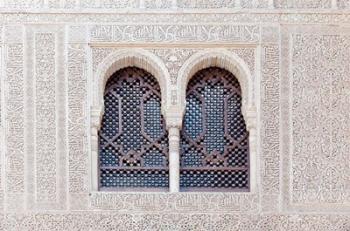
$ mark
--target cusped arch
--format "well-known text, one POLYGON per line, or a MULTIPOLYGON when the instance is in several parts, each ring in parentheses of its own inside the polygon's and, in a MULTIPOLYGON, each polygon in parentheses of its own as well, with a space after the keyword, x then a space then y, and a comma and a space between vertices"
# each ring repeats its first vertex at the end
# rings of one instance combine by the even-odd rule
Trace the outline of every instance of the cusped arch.
POLYGON ((249 134, 250 152, 249 156, 250 174, 250 192, 254 193, 257 189, 257 172, 256 168, 257 164, 257 129, 257 113, 255 100, 253 97, 253 79, 248 66, 242 59, 235 54, 225 49, 206 49, 191 56, 183 65, 179 71, 178 75, 177 90, 179 93, 179 105, 182 116, 184 113, 186 105, 186 92, 189 81, 198 71, 210 67, 217 67, 222 68, 232 73, 236 77, 240 84, 242 93, 242 112, 249 134))
POLYGON ((167 87, 170 83, 170 76, 168 71, 165 65, 161 59, 152 53, 146 50, 142 49, 124 49, 112 53, 105 58, 98 66, 94 76, 94 86, 98 87, 97 91, 93 91, 97 94, 94 97, 93 104, 96 111, 95 114, 98 113, 100 118, 103 108, 103 102, 104 89, 107 82, 110 77, 117 71, 121 69, 126 67, 133 66, 138 67, 152 74, 157 80, 160 86, 161 91, 162 109, 163 114, 166 107, 167 101, 167 87))
POLYGON ((166 67, 162 60, 152 53, 143 49, 123 49, 112 53, 105 58, 103 60, 98 66, 93 76, 92 85, 92 104, 90 110, 90 119, 91 127, 90 125, 91 137, 91 154, 90 158, 91 162, 91 187, 93 191, 98 191, 98 131, 100 128, 104 107, 104 96, 105 86, 109 78, 117 71, 123 68, 131 66, 135 66, 144 70, 152 74, 157 80, 160 86, 161 91, 162 111, 163 115, 166 107, 168 95, 167 89, 170 84, 170 76, 166 67))
POLYGON ((240 84, 242 92, 242 112, 245 119, 248 124, 251 119, 247 117, 255 117, 255 104, 253 100, 253 85, 252 76, 249 69, 248 65, 237 55, 224 49, 208 49, 197 53, 191 56, 184 64, 179 71, 178 78, 178 90, 180 97, 180 105, 183 111, 185 109, 186 93, 187 85, 190 79, 199 71, 206 68, 211 67, 217 67, 225 69, 230 72, 236 77, 240 84))

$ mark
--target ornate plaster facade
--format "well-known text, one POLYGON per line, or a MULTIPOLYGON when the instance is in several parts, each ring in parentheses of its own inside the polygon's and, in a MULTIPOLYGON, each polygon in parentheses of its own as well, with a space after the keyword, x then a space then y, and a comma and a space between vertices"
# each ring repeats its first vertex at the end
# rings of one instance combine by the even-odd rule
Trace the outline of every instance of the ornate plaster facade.
MULTIPOLYGON (((350 93, 350 1, 344 0, 158 0, 79 0, 44 0, 40 1, 18 0, 0 0, 0 88, 1 92, 0 187, 0 230, 338 230, 345 231, 350 229, 350 93), (170 192, 154 193, 97 192, 97 134, 103 109, 102 94, 105 82, 114 71, 130 65, 135 65, 152 73, 158 79, 162 93, 162 109, 169 132, 170 163, 176 169, 179 133, 184 112, 186 83, 196 71, 209 66, 222 67, 233 73, 241 83, 243 95, 243 113, 250 133, 251 155, 251 192, 209 193, 192 193, 178 192, 178 184, 170 185, 170 192)), ((175 170, 170 177, 177 178, 175 170)))

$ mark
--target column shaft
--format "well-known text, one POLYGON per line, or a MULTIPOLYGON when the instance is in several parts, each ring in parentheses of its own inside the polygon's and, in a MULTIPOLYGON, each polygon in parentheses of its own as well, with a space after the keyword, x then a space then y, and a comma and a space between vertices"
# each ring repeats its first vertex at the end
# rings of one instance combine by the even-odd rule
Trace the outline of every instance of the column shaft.
POLYGON ((179 128, 177 127, 170 127, 169 130, 169 184, 170 192, 179 192, 179 186, 180 174, 179 170, 180 164, 180 158, 179 147, 180 137, 179 128))

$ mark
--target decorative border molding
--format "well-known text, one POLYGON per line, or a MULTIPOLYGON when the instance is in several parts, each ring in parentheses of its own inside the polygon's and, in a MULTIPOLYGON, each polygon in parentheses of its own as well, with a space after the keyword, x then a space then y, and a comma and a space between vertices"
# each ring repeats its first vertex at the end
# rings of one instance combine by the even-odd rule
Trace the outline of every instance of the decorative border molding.
POLYGON ((184 212, 182 213, 195 212, 212 213, 223 212, 236 213, 241 212, 258 213, 258 198, 257 194, 247 193, 187 193, 183 192, 179 193, 128 193, 106 192, 93 192, 91 195, 91 209, 110 210, 115 210, 121 213, 126 212, 140 213, 169 212, 184 212))
POLYGON ((210 43, 218 42, 223 43, 241 42, 248 43, 254 43, 259 41, 260 34, 259 25, 210 25, 206 24, 198 25, 180 25, 176 24, 168 25, 95 25, 90 27, 90 42, 109 42, 120 43, 124 42, 131 43, 144 42, 157 43, 155 44, 164 43, 199 43, 203 42, 210 43))
POLYGON ((68 156, 68 175, 69 173, 68 182, 68 203, 71 210, 81 210, 88 207, 88 197, 90 181, 88 143, 87 137, 88 119, 89 114, 87 109, 88 93, 88 87, 87 83, 88 79, 87 62, 87 45, 82 43, 69 43, 67 46, 67 73, 68 83, 67 87, 68 93, 68 156))
MULTIPOLYGON (((301 28, 297 26, 288 26, 286 25, 282 27, 281 36, 281 47, 282 51, 281 56, 282 57, 281 62, 283 64, 281 71, 281 99, 280 103, 281 113, 281 153, 283 153, 282 158, 282 169, 284 169, 282 177, 282 195, 283 197, 282 204, 284 212, 327 212, 331 211, 336 212, 350 212, 350 207, 348 202, 338 203, 328 203, 319 201, 314 203, 294 203, 292 199, 294 193, 292 189, 294 182, 293 173, 293 161, 292 156, 295 148, 293 142, 293 128, 294 124, 292 123, 293 85, 293 57, 294 51, 293 36, 297 34, 305 34, 307 35, 314 34, 322 36, 329 36, 350 35, 350 28, 326 27, 315 27, 305 26, 301 28)), ((317 171, 316 174, 320 174, 317 171)))
POLYGON ((297 230, 320 231, 342 231, 349 230, 350 226, 350 215, 324 215, 320 214, 308 215, 291 215, 269 214, 258 215, 248 214, 217 213, 213 214, 199 213, 157 213, 135 214, 125 213, 121 214, 117 213, 102 212, 76 212, 74 213, 35 213, 13 214, 4 214, 4 218, 0 222, 0 228, 2 227, 6 230, 19 230, 23 231, 40 230, 99 230, 103 231, 116 230, 176 230, 180 231, 195 230, 245 231, 278 230, 297 230))
POLYGON ((43 13, 39 14, 25 13, 18 13, 18 11, 11 13, 0 13, 0 21, 3 24, 23 23, 33 23, 42 22, 54 24, 58 22, 62 23, 89 24, 110 24, 114 23, 118 25, 137 25, 141 22, 147 22, 147 24, 152 24, 159 25, 159 23, 177 26, 190 23, 203 25, 208 24, 222 25, 239 24, 264 24, 271 25, 271 23, 292 24, 333 24, 337 25, 350 23, 350 15, 348 11, 333 11, 327 12, 323 11, 319 12, 309 11, 302 12, 299 10, 282 12, 278 11, 276 13, 269 10, 261 12, 253 12, 250 10, 246 12, 238 12, 234 13, 228 12, 220 13, 216 12, 198 13, 189 12, 175 13, 144 13, 140 12, 132 14, 129 11, 117 13, 115 11, 102 14, 98 12, 82 14, 81 11, 74 13, 43 13))
POLYGON ((24 146, 25 142, 24 133, 24 99, 24 54, 23 33, 24 27, 16 25, 17 26, 5 26, 5 47, 6 51, 5 56, 5 78, 4 89, 6 89, 6 105, 5 120, 6 134, 5 141, 6 145, 5 166, 5 210, 10 211, 21 211, 24 209, 25 193, 25 150, 24 146))
POLYGON ((281 192, 280 187, 280 177, 281 173, 280 164, 281 163, 280 158, 280 107, 279 103, 280 99, 280 49, 278 44, 266 44, 262 46, 262 69, 260 85, 260 96, 261 120, 260 129, 261 161, 260 165, 261 171, 261 207, 263 211, 279 211, 280 207, 280 196, 281 192))
POLYGON ((26 169, 26 178, 27 208, 34 209, 61 209, 65 208, 66 200, 66 156, 67 152, 66 127, 66 87, 65 70, 61 68, 65 63, 64 44, 64 27, 55 25, 50 27, 39 25, 27 25, 26 30, 25 65, 26 74, 25 115, 26 125, 25 129, 26 169))
POLYGON ((121 10, 146 11, 159 10, 168 11, 185 10, 189 11, 200 10, 221 10, 258 9, 271 9, 275 8, 280 9, 311 9, 318 10, 327 9, 346 8, 347 4, 346 0, 328 0, 318 1, 308 0, 304 1, 282 0, 223 0, 209 1, 211 2, 200 0, 160 0, 156 1, 148 0, 120 0, 116 2, 113 0, 98 0, 100 1, 82 0, 78 1, 72 0, 62 0, 58 2, 54 0, 49 0, 36 2, 32 2, 27 0, 9 0, 0 2, 0 8, 10 11, 13 10, 24 10, 32 12, 37 12, 42 9, 51 10, 61 10, 68 11, 76 9, 83 10, 121 10))
POLYGON ((4 111, 6 110, 4 106, 5 105, 4 94, 4 79, 5 73, 4 75, 5 70, 4 65, 4 54, 3 33, 3 28, 4 27, 0 26, 0 76, 4 76, 0 79, 0 212, 3 211, 4 207, 4 188, 5 176, 4 172, 5 168, 4 159, 5 161, 5 147, 4 149, 5 144, 4 140, 6 136, 5 134, 5 130, 4 121, 5 123, 4 115, 4 111))

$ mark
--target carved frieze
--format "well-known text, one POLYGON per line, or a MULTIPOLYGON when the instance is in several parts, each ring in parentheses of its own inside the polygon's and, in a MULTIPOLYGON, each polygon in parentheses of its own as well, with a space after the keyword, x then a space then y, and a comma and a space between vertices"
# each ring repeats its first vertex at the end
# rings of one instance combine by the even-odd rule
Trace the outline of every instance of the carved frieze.
MULTIPOLYGON (((3 115, 3 111, 4 111, 2 107, 4 106, 3 101, 2 103, 3 97, 3 78, 0 78, 0 211, 4 210, 3 209, 4 189, 4 184, 2 171, 5 167, 3 163, 4 146, 4 142, 3 141, 5 137, 5 132, 3 119, 4 119, 3 115)), ((3 37, 2 39, 3 28, 4 27, 0 26, 0 73, 2 73, 4 67, 3 60, 3 37)))
POLYGON ((350 0, 337 0, 337 2, 338 8, 343 9, 350 9, 350 0))
POLYGON ((176 6, 176 5, 172 3, 176 1, 170 0, 141 0, 140 2, 140 6, 141 8, 150 9, 168 9, 176 6), (142 6, 142 1, 144 1, 144 3, 142 6))
POLYGON ((103 8, 109 9, 110 8, 135 8, 139 7, 140 3, 139 5, 140 0, 101 0, 100 3, 100 7, 103 8))
POLYGON ((89 174, 88 169, 88 156, 86 144, 87 143, 86 130, 86 122, 87 114, 86 116, 87 93, 86 89, 87 85, 86 67, 86 52, 85 45, 81 44, 70 44, 68 47, 68 61, 67 65, 68 77, 68 148, 69 156, 68 160, 69 164, 69 189, 71 205, 70 205, 73 209, 85 207, 87 206, 86 202, 83 202, 88 192, 88 178, 89 174))
POLYGON ((36 188, 37 202, 44 203, 49 203, 56 200, 56 181, 57 177, 56 166, 56 118, 56 105, 55 86, 56 82, 55 77, 55 61, 55 34, 51 33, 37 33, 34 38, 35 50, 35 54, 34 61, 36 66, 35 71, 35 113, 36 117, 35 132, 36 174, 36 188))
POLYGON ((19 26, 11 26, 5 28, 5 40, 7 43, 5 57, 6 90, 6 119, 7 126, 6 137, 5 175, 6 183, 5 181, 6 192, 5 196, 6 204, 6 209, 11 210, 22 210, 24 203, 24 93, 23 50, 23 44, 21 40, 23 31, 23 27, 19 26))
MULTIPOLYGON (((148 0, 99 0, 101 1, 83 0, 78 1, 74 0, 65 0, 61 1, 49 0, 46 1, 42 0, 37 1, 27 0, 7 0, 0 6, 12 9, 38 9, 42 8, 55 9, 101 9, 105 10, 112 9, 136 9, 141 10, 168 9, 214 9, 224 9, 237 7, 248 8, 269 8, 273 1, 276 8, 301 8, 322 9, 331 7, 331 0, 285 0, 209 0, 211 1, 205 0, 156 0, 152 1, 148 0)), ((347 0, 338 0, 339 2, 338 6, 341 8, 348 4, 347 0)))
POLYGON ((127 213, 99 212, 76 212, 63 214, 45 213, 5 214, 4 230, 62 230, 100 230, 102 231, 115 230, 176 230, 180 231, 195 230, 245 231, 278 230, 284 230, 337 231, 344 231, 349 229, 350 225, 350 219, 349 215, 291 215, 269 214, 259 215, 255 214, 213 213, 152 213, 144 214, 140 213, 132 214, 127 213))
POLYGON ((177 6, 181 8, 224 8, 232 8, 236 6, 237 2, 236 0, 215 0, 211 1, 203 0, 177 0, 177 6))
POLYGON ((348 77, 350 73, 349 63, 350 57, 350 36, 340 35, 326 35, 294 34, 293 36, 291 81, 292 85, 291 94, 292 102, 290 106, 290 114, 292 122, 291 138, 293 143, 291 158, 292 179, 290 183, 292 188, 292 204, 310 204, 319 203, 336 204, 341 203, 350 204, 349 178, 350 174, 349 161, 350 139, 349 133, 350 125, 350 117, 346 110, 350 107, 349 95, 350 83, 348 77))
POLYGON ((280 189, 279 191, 280 183, 280 150, 279 146, 280 144, 279 139, 280 135, 279 131, 280 111, 279 103, 280 97, 279 60, 279 46, 275 44, 265 45, 262 48, 262 80, 260 84, 261 86, 261 109, 262 107, 261 116, 262 120, 261 129, 261 152, 262 150, 261 166, 262 208, 267 211, 278 210, 280 189))
POLYGON ((163 24, 175 25, 188 24, 188 23, 201 25, 206 24, 229 24, 238 23, 242 24, 253 23, 308 23, 327 24, 350 23, 350 14, 344 13, 326 13, 322 12, 306 13, 301 12, 299 13, 292 12, 284 13, 276 13, 272 12, 260 13, 249 12, 225 13, 216 14, 212 13, 202 14, 198 13, 184 14, 176 14, 160 13, 156 14, 144 13, 130 14, 116 13, 100 14, 96 13, 84 14, 54 13, 48 14, 44 12, 42 14, 24 13, 10 14, 12 13, 4 13, 0 14, 0 22, 4 23, 35 23, 39 22, 52 23, 54 24, 58 22, 60 23, 99 24, 114 23, 127 25, 143 23, 159 25, 159 21, 163 24))
POLYGON ((241 7, 244 8, 266 8, 270 7, 269 2, 269 0, 240 0, 241 2, 241 7))
POLYGON ((59 209, 64 208, 66 201, 66 143, 66 117, 65 110, 66 102, 66 81, 64 77, 64 69, 60 68, 64 65, 64 57, 63 49, 56 49, 63 46, 64 32, 63 27, 57 26, 46 27, 41 25, 31 25, 26 28, 25 65, 25 103, 25 126, 26 174, 27 207, 31 209, 59 209))
POLYGON ((318 9, 327 8, 331 8, 332 4, 332 0, 275 0, 275 7, 278 8, 309 8, 318 9))
MULTIPOLYGON (((164 48, 159 48, 147 49, 161 58, 164 62, 169 72, 171 78, 171 82, 173 85, 176 84, 178 73, 181 67, 188 58, 196 52, 200 51, 200 48, 181 48, 177 47, 172 49, 164 48)), ((93 72, 95 73, 97 67, 107 56, 113 52, 118 51, 118 48, 112 47, 105 47, 92 47, 92 54, 93 72)), ((251 73, 255 73, 255 48, 233 48, 229 50, 236 54, 246 62, 250 69, 251 73)))
POLYGON ((179 193, 175 194, 163 193, 146 194, 142 193, 93 193, 91 196, 91 205, 93 209, 114 210, 121 212, 125 211, 142 212, 202 212, 257 212, 258 206, 258 198, 257 194, 231 193, 179 193))
POLYGON ((244 42, 251 43, 258 42, 260 33, 259 26, 253 25, 96 25, 91 27, 90 34, 91 42, 115 42, 122 43, 120 42, 136 43, 144 42, 157 43, 182 43, 189 42, 193 43, 208 42, 218 42, 222 43, 237 42, 244 42))
POLYGON ((294 26, 288 26, 281 29, 282 41, 281 62, 285 64, 281 67, 281 137, 281 150, 283 162, 282 166, 283 170, 282 192, 283 206, 286 212, 294 208, 300 211, 349 211, 349 194, 348 185, 349 167, 348 155, 349 145, 348 132, 350 119, 344 111, 349 107, 348 102, 349 82, 346 78, 349 74, 350 70, 347 64, 349 59, 350 39, 346 29, 327 27, 307 27, 301 28, 294 26))

